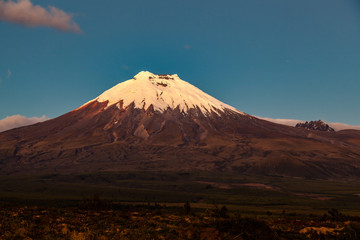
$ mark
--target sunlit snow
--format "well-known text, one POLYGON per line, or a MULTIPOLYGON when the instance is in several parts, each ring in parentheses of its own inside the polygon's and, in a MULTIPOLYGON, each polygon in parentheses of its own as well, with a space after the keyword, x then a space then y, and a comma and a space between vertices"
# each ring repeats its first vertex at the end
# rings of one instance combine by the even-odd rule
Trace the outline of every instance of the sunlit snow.
MULTIPOLYGON (((202 113, 206 115, 211 112, 224 111, 225 108, 239 113, 244 114, 236 109, 214 98, 187 82, 180 79, 177 74, 171 75, 156 75, 146 71, 142 71, 135 76, 134 78, 118 84, 105 92, 92 101, 104 102, 108 101, 108 107, 121 101, 123 101, 123 107, 127 107, 134 102, 135 108, 146 109, 152 104, 155 111, 156 110, 162 112, 169 108, 174 109, 178 107, 182 111, 186 113, 192 108, 199 108, 202 113)), ((120 107, 119 103, 116 107, 120 107)))

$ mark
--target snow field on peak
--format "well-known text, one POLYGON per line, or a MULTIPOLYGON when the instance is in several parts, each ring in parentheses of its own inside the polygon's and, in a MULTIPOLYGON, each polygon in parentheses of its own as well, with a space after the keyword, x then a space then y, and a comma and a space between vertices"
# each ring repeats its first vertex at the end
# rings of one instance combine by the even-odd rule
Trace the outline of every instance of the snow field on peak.
POLYGON ((187 112, 192 108, 199 108, 204 115, 206 115, 211 112, 224 111, 225 108, 241 114, 245 114, 236 109, 220 101, 205 93, 199 89, 185 81, 181 80, 176 74, 172 75, 157 75, 144 71, 137 74, 134 78, 118 84, 103 93, 98 97, 92 101, 96 100, 99 102, 109 101, 107 107, 122 101, 125 108, 134 102, 135 108, 146 109, 152 104, 154 109, 163 113, 168 108, 174 109, 179 106, 180 111, 187 112))

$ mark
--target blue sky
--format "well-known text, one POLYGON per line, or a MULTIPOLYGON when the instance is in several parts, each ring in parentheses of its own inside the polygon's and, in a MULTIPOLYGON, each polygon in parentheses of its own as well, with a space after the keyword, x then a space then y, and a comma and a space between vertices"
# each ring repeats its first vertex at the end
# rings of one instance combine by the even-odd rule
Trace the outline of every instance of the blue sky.
POLYGON ((49 11, 48 6, 53 6, 71 16, 69 25, 42 23, 32 26, 3 17, 0 9, 0 94, 0 119, 18 114, 30 117, 45 115, 52 118, 63 114, 94 98, 117 83, 131 78, 143 69, 158 74, 177 73, 180 77, 220 100, 250 114, 265 117, 310 120, 321 120, 360 125, 360 4, 358 0, 225 0, 221 1, 133 0, 78 1, 60 0, 31 0, 32 5, 38 5, 49 11))

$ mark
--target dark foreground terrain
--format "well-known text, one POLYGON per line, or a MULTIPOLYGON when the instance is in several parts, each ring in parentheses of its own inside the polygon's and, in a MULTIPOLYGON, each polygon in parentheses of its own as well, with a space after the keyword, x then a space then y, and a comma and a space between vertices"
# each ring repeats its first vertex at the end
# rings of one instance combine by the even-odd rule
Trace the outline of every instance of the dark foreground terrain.
POLYGON ((190 203, 185 203, 183 208, 179 207, 167 207, 163 205, 115 205, 95 197, 94 199, 82 202, 78 207, 65 207, 57 208, 51 207, 17 206, 1 205, 0 210, 0 239, 98 239, 250 239, 314 239, 335 239, 354 240, 360 238, 360 217, 342 215, 338 210, 332 209, 322 216, 316 215, 297 215, 293 213, 272 214, 268 212, 266 217, 243 217, 240 211, 228 211, 226 206, 219 207, 215 206, 209 209, 192 209, 190 203))
POLYGON ((190 172, 105 172, 92 174, 0 176, 0 239, 215 239, 360 239, 360 180, 319 180, 273 176, 243 175, 226 173, 190 172))

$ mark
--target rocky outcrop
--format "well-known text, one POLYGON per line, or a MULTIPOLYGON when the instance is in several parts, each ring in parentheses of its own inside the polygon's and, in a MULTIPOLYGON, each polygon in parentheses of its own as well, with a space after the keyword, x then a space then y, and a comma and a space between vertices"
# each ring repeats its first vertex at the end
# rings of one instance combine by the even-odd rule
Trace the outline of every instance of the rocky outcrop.
POLYGON ((324 122, 320 120, 316 121, 309 121, 311 122, 306 121, 305 123, 300 123, 296 124, 296 128, 301 128, 309 130, 314 130, 328 132, 335 132, 335 130, 329 126, 329 125, 324 122))

